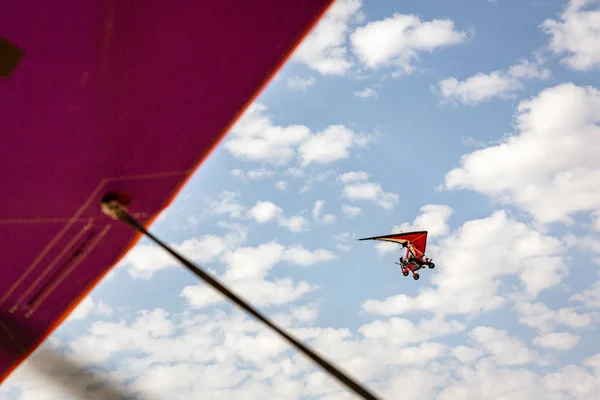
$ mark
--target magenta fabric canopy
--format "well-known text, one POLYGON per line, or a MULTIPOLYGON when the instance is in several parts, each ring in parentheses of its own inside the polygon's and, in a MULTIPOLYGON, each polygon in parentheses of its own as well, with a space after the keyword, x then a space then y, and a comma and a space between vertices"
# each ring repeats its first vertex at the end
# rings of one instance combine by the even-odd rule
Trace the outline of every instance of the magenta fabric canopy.
POLYGON ((0 380, 4 380, 66 317, 83 298, 139 239, 130 229, 106 217, 100 210, 100 200, 110 190, 125 193, 132 199, 128 209, 147 226, 170 203, 179 190, 331 4, 332 0, 136 0, 22 0, 3 5, 0 15, 0 380))

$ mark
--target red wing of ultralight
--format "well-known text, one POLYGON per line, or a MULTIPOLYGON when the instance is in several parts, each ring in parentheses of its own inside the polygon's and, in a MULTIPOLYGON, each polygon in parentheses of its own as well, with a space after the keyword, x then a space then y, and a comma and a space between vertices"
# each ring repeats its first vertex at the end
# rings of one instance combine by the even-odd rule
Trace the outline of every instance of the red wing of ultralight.
POLYGON ((393 242, 398 243, 402 245, 412 244, 412 250, 416 253, 415 256, 421 258, 425 253, 427 243, 427 239, 428 231, 416 231, 412 232, 394 234, 358 239, 361 240, 375 240, 393 242))
POLYGON ((116 0, 46 0, 42 1, 16 1, 4 4, 0 13, 0 194, 0 382, 4 380, 61 322, 139 238, 130 228, 101 214, 100 201, 108 191, 125 192, 131 199, 130 210, 146 227, 169 202, 331 4, 331 0, 263 0, 257 1, 219 0, 120 1, 116 0))

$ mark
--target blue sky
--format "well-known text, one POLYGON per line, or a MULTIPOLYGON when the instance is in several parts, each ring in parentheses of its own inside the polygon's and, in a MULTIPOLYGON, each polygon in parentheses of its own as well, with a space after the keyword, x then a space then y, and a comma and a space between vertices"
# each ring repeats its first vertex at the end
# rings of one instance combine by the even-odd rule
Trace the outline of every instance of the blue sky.
MULTIPOLYGON (((214 273, 273 318, 387 399, 596 399, 600 397, 600 343, 597 339, 600 303, 600 131, 600 2, 592 0, 551 1, 484 0, 460 1, 423 0, 418 2, 338 0, 322 21, 150 230, 214 273), (430 232, 429 252, 438 267, 423 271, 419 282, 402 275, 395 262, 400 254, 398 247, 355 240, 362 237, 386 234, 399 230, 424 229, 430 232)), ((157 399, 351 399, 351 395, 270 333, 226 303, 148 242, 142 240, 37 352, 7 380, 0 392, 7 399, 58 399, 65 395, 63 381, 78 397, 107 398, 105 382, 157 399), (88 366, 87 373, 51 362, 58 354, 88 366)))

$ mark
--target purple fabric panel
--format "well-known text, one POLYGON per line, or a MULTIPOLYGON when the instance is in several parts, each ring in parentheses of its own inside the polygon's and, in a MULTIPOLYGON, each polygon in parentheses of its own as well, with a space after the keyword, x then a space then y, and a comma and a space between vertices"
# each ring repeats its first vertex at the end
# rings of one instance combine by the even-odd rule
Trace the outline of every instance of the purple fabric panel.
POLYGON ((91 287, 127 249, 134 237, 130 229, 101 215, 98 202, 108 190, 122 190, 133 199, 129 209, 145 222, 162 209, 182 182, 286 54, 330 1, 326 0, 214 0, 150 0, 138 1, 116 0, 21 0, 5 5, 0 13, 0 36, 23 50, 25 54, 11 77, 0 80, 0 318, 0 373, 1 377, 45 337, 57 321, 87 288, 91 287))

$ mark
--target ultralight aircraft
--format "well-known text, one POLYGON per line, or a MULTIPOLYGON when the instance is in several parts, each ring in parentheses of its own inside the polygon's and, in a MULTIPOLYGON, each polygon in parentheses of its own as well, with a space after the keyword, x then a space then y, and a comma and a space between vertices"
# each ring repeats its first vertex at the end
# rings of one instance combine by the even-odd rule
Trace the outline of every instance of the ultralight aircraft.
POLYGON ((400 256, 399 261, 395 264, 400 265, 403 275, 408 276, 411 272, 414 280, 418 280, 420 276, 417 271, 427 266, 431 269, 436 268, 433 260, 425 255, 428 231, 415 231, 413 232, 399 233, 381 236, 363 238, 358 240, 374 240, 399 243, 406 249, 404 256, 400 256))

